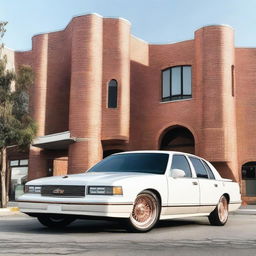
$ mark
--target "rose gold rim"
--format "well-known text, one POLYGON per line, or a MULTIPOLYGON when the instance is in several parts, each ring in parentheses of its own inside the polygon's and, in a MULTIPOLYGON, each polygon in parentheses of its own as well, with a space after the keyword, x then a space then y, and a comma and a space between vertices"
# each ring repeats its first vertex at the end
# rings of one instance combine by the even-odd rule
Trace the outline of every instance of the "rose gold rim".
POLYGON ((219 202, 218 207, 218 214, 221 222, 224 223, 225 223, 228 217, 228 204, 227 199, 223 196, 222 196, 219 202))
POLYGON ((150 195, 144 194, 140 194, 136 199, 131 216, 131 220, 134 225, 140 228, 146 228, 150 226, 154 221, 156 217, 157 211, 157 203, 155 199, 150 195))

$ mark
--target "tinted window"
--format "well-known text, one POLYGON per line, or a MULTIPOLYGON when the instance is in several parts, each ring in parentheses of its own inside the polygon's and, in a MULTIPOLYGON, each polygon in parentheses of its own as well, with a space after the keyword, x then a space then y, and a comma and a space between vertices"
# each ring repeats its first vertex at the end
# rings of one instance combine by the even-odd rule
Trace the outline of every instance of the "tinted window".
POLYGON ((173 69, 172 67, 171 78, 172 78, 171 81, 171 86, 172 90, 171 92, 172 96, 181 95, 181 67, 174 67, 173 69))
POLYGON ((162 84, 163 82, 162 87, 163 87, 162 90, 162 97, 164 98, 169 97, 170 93, 170 70, 165 70, 167 71, 163 71, 162 76, 162 84))
POLYGON ((211 169, 208 164, 204 161, 203 162, 205 167, 208 173, 209 178, 211 179, 215 179, 215 177, 211 169))
POLYGON ((192 82, 191 80, 192 76, 191 71, 191 67, 189 66, 184 66, 183 69, 183 94, 186 95, 190 95, 192 94, 192 90, 191 86, 192 82))
POLYGON ((206 170, 204 166, 200 160, 196 158, 192 157, 189 157, 189 158, 191 161, 193 165, 196 172, 198 178, 208 178, 208 175, 206 170))
POLYGON ((172 162, 171 169, 180 169, 184 171, 186 175, 184 176, 187 177, 192 177, 191 172, 191 170, 188 162, 185 156, 181 155, 174 155, 172 159, 172 162))
POLYGON ((128 154, 112 155, 104 159, 89 170, 89 172, 136 172, 143 173, 164 174, 165 172, 169 156, 168 154, 158 153, 130 153, 128 154))
POLYGON ((109 82, 108 87, 108 108, 117 108, 117 81, 113 79, 109 82))
POLYGON ((183 66, 179 66, 171 67, 162 71, 162 101, 169 101, 183 99, 187 99, 192 97, 192 77, 191 66, 185 65, 183 66))

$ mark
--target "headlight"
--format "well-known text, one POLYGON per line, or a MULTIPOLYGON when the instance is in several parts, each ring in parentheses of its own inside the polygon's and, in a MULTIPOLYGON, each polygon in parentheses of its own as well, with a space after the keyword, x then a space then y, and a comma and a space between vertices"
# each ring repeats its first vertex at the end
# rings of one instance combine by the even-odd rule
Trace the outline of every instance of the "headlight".
POLYGON ((36 193, 40 194, 41 192, 41 186, 35 186, 25 185, 25 193, 36 193))
POLYGON ((88 189, 88 194, 91 195, 123 195, 123 191, 121 186, 89 186, 88 189))

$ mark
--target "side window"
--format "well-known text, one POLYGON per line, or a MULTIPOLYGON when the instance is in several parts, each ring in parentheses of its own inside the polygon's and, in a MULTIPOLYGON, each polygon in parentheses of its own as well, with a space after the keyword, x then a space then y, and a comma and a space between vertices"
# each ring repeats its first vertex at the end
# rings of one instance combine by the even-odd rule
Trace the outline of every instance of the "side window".
POLYGON ((202 163, 203 162, 206 169, 208 173, 210 179, 215 179, 215 177, 211 169, 208 164, 204 161, 202 159, 202 163))
POLYGON ((186 175, 184 176, 187 177, 192 177, 191 170, 188 162, 185 156, 181 155, 173 155, 171 169, 180 169, 184 171, 186 175))
POLYGON ((207 178, 208 180, 208 175, 206 170, 202 162, 198 159, 193 157, 189 157, 189 158, 191 161, 193 165, 196 172, 198 178, 207 178))

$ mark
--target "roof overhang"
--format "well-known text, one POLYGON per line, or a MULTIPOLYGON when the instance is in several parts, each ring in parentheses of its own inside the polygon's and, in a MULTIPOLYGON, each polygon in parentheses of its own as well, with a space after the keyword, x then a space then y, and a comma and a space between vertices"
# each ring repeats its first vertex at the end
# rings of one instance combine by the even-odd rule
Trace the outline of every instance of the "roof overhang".
POLYGON ((76 141, 76 138, 72 137, 71 136, 69 131, 65 131, 65 132, 51 134, 43 136, 38 137, 33 141, 32 146, 37 147, 44 149, 54 150, 67 149, 68 149, 68 146, 76 141))

